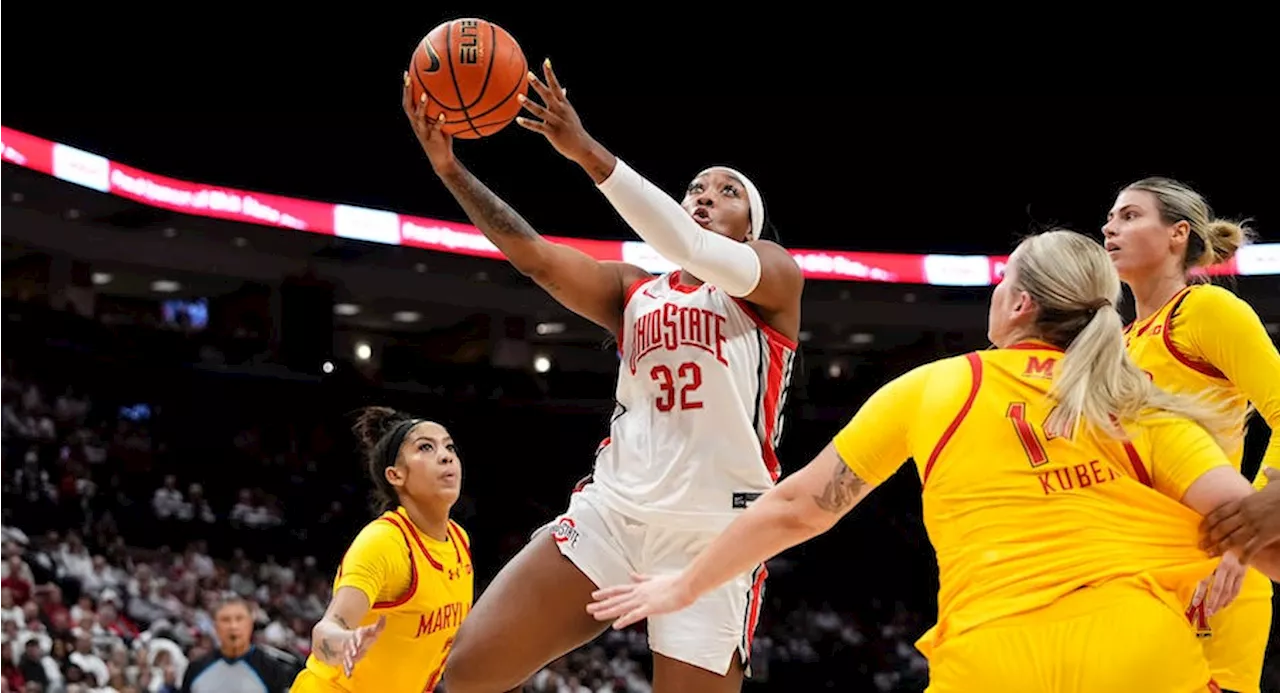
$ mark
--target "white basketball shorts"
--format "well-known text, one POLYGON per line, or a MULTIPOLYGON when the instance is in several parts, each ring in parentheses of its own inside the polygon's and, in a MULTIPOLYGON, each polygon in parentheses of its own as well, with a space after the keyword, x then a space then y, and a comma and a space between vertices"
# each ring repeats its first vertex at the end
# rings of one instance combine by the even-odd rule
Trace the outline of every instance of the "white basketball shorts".
MULTIPOLYGON (((632 573, 657 574, 680 571, 717 535, 713 531, 652 526, 624 516, 605 505, 596 491, 589 484, 572 494, 567 510, 549 525, 559 550, 599 587, 630 583, 632 573)), ((752 639, 759 617, 767 571, 762 564, 754 572, 742 574, 701 598, 685 610, 648 619, 649 649, 658 654, 723 675, 728 671, 732 656, 736 651, 747 669, 752 639)))

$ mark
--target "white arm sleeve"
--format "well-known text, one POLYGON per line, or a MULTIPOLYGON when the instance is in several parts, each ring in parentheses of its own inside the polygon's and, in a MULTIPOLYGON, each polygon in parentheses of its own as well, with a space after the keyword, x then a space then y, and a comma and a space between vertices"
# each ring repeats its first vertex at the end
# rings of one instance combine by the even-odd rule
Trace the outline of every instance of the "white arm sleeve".
POLYGON ((673 199, 626 165, 621 159, 617 159, 614 171, 597 187, 639 236, 666 259, 735 297, 744 297, 753 292, 759 283, 761 272, 760 258, 751 246, 704 229, 673 199))

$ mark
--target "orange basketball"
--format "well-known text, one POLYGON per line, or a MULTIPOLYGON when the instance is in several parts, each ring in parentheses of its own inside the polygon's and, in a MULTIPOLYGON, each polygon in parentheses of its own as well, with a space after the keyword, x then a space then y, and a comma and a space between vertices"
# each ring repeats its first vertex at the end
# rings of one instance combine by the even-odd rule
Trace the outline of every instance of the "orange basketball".
POLYGON ((516 96, 528 91, 528 65, 522 50, 514 38, 502 27, 482 19, 466 18, 444 22, 429 32, 413 52, 409 69, 411 96, 416 104, 424 92, 427 96, 427 117, 434 119, 443 111, 446 119, 442 131, 460 138, 474 139, 494 134, 506 127, 522 110, 516 96))

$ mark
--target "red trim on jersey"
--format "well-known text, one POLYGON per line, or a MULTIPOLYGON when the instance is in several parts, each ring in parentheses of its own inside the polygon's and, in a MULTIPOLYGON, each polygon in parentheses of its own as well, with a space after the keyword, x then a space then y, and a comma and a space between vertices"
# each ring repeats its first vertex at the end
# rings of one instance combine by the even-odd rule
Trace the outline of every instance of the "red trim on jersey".
POLYGON ((656 281, 656 278, 643 278, 635 281, 625 290, 619 331, 616 337, 618 345, 618 352, 620 356, 623 354, 626 327, 626 309, 630 301, 636 292, 650 283, 656 281))
POLYGON ((765 390, 762 397, 765 422, 762 444, 762 456, 772 481, 776 483, 780 477, 780 463, 773 445, 773 441, 779 420, 779 406, 784 386, 784 363, 786 359, 783 346, 774 339, 768 339, 768 367, 765 380, 765 390))
MULTIPOLYGON (((460 526, 454 521, 450 519, 450 525, 454 532, 455 544, 455 548, 460 547, 465 552, 468 561, 472 561, 472 553, 469 544, 464 535, 460 526)), ((457 559, 461 562, 462 557, 460 552, 457 559)))
MULTIPOLYGON (((1192 287, 1185 287, 1175 294, 1153 314, 1153 316, 1157 314, 1175 301, 1180 301, 1190 289, 1192 287)), ((1134 337, 1140 337, 1155 324, 1154 320, 1148 318, 1146 323, 1142 325, 1134 337)), ((1126 335, 1130 329, 1137 322, 1136 320, 1125 328, 1126 335)))
POLYGON ((743 648, 744 659, 749 659, 751 654, 754 635, 758 625, 762 602, 762 598, 765 581, 768 575, 766 564, 761 564, 755 571, 749 595, 745 620, 743 648))
POLYGON ((762 452, 766 466, 773 481, 777 482, 780 477, 780 463, 772 443, 777 427, 779 415, 778 407, 781 399, 783 389, 786 385, 784 368, 786 359, 784 350, 796 351, 797 345, 795 340, 790 339, 768 324, 762 319, 751 304, 740 298, 734 297, 734 302, 765 335, 768 346, 768 371, 765 378, 765 388, 762 398, 764 409, 765 427, 762 443, 762 452))
POLYGON ((1033 341, 1027 341, 1019 342, 1005 348, 1017 350, 1044 350, 1055 351, 1061 353, 1065 353, 1064 349, 1044 342, 1031 340, 1033 341))
POLYGON ((1174 358, 1184 365, 1206 376, 1226 380, 1227 378, 1222 372, 1210 364, 1195 360, 1179 351, 1172 340, 1171 336, 1173 319, 1178 309, 1190 294, 1190 287, 1188 287, 1166 315, 1162 337, 1165 347, 1174 358))
MULTIPOLYGON (((444 568, 429 552, 419 537, 416 531, 412 531, 411 534, 413 539, 429 562, 437 571, 443 572, 444 568)), ((402 519, 407 527, 413 526, 408 518, 401 514, 397 509, 396 515, 402 519)))
POLYGON ((796 341, 784 335, 763 320, 759 315, 753 305, 743 299, 734 297, 733 300, 760 329, 771 339, 776 340, 788 349, 797 350, 797 345, 796 341))
POLYGON ((657 278, 649 277, 636 280, 625 290, 623 307, 624 311, 627 305, 636 292, 649 283, 656 281, 657 278))
POLYGON ((1211 678, 1208 685, 1208 691, 1211 693, 1222 693, 1222 690, 1219 684, 1212 678, 1211 678))
POLYGON ((675 290, 682 293, 689 294, 693 293, 700 289, 704 284, 691 285, 680 282, 680 276, 684 270, 678 270, 668 275, 668 283, 671 289, 675 290))
POLYGON ((1126 454, 1140 483, 1149 487, 1153 487, 1153 482, 1150 474, 1145 464, 1137 450, 1130 441, 1124 441, 1123 446, 1126 454))
POLYGON ((971 353, 966 356, 972 372, 972 379, 971 388, 967 398, 959 412, 945 431, 928 458, 923 475, 922 485, 927 482, 932 470, 944 448, 969 412, 975 400, 981 386, 983 371, 983 364, 980 356, 976 353, 971 353))
MULTIPOLYGON (((408 534, 403 526, 394 520, 386 516, 378 518, 395 526, 401 533, 408 551, 411 573, 409 586, 403 595, 394 600, 374 603, 370 608, 374 609, 390 609, 398 607, 408 602, 415 595, 418 584, 418 573, 408 534)), ((341 565, 338 574, 341 576, 341 565)))

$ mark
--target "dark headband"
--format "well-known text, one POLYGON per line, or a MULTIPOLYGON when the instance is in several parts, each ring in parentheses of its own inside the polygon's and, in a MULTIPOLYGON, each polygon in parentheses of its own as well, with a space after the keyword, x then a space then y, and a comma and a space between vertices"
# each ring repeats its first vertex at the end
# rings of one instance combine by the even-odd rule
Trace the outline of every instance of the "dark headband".
POLYGON ((395 466, 396 459, 400 448, 406 436, 411 429, 418 424, 423 422, 423 419, 407 419, 399 423, 393 428, 388 437, 382 453, 384 468, 395 466))

